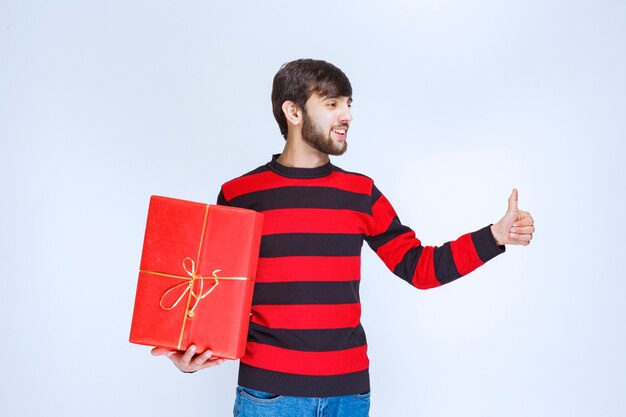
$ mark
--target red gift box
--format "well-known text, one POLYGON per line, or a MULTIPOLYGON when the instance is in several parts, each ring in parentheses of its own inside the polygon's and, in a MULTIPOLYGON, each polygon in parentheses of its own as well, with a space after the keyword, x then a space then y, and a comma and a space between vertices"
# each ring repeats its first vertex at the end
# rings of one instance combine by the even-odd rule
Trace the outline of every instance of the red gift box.
POLYGON ((196 345, 198 353, 210 349, 216 357, 235 359, 244 355, 249 322, 252 297, 260 245, 263 215, 251 210, 198 203, 164 197, 152 196, 150 202, 129 341, 139 344, 185 350, 192 344, 196 345))

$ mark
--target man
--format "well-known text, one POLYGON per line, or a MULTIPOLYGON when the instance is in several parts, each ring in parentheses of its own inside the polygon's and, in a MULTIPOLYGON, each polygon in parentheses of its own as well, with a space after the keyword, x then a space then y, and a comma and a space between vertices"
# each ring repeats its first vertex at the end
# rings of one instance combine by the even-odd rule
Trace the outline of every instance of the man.
MULTIPOLYGON (((369 377, 366 339, 360 321, 359 281, 361 247, 365 240, 392 272, 417 288, 426 289, 448 283, 468 273, 505 250, 505 244, 529 245, 535 225, 530 214, 517 208, 517 189, 512 191, 507 212, 500 221, 438 247, 423 246, 412 230, 401 224, 392 206, 367 176, 342 170, 330 163, 329 155, 342 155, 347 149, 347 135, 351 122, 352 89, 348 79, 342 71, 327 62, 307 59, 284 64, 274 78, 272 95, 273 111, 286 142, 282 153, 274 156, 270 162, 222 186, 217 203, 258 210, 266 214, 246 352, 240 363, 235 416, 367 416, 369 409, 369 377)), ((190 372, 220 364, 223 360, 211 358, 211 351, 197 352, 192 345, 185 353, 155 347, 153 355, 167 355, 181 371, 190 372)))

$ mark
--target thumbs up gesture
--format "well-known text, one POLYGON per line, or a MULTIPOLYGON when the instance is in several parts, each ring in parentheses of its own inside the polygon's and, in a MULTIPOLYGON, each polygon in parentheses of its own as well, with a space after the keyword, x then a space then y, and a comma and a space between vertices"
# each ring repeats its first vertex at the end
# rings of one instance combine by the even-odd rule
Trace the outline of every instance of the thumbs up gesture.
POLYGON ((498 245, 512 244, 525 246, 529 245, 534 231, 534 221, 529 212, 523 211, 518 209, 518 191, 514 188, 508 200, 508 208, 506 213, 502 219, 495 224, 491 226, 491 230, 498 245))

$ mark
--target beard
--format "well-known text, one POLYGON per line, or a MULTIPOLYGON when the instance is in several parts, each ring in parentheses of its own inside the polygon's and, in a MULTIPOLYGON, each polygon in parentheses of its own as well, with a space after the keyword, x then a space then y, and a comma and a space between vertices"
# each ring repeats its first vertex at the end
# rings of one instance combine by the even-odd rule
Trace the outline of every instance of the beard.
POLYGON ((312 147, 320 152, 336 156, 344 154, 347 150, 348 143, 344 139, 343 143, 335 143, 330 136, 330 131, 328 134, 324 134, 323 130, 318 126, 313 124, 306 111, 303 112, 302 136, 303 140, 312 147))

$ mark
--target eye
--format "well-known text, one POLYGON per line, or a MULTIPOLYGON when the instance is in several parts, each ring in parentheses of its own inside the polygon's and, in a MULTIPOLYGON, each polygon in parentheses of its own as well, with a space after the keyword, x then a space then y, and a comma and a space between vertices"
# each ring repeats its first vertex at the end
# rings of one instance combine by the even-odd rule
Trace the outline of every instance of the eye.
POLYGON ((327 105, 328 106, 333 108, 336 107, 336 103, 334 102, 328 102, 327 105))

